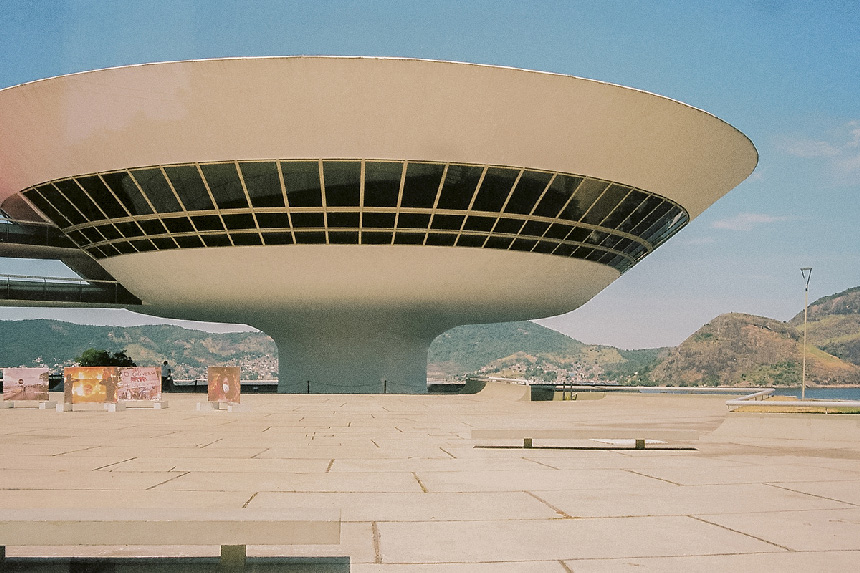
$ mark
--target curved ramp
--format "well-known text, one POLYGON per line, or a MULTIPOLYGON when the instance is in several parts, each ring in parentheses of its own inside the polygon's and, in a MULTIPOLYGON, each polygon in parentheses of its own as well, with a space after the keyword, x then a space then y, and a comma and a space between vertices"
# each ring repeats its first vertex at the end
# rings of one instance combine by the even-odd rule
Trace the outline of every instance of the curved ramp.
MULTIPOLYGON (((531 396, 530 387, 526 385, 514 384, 508 384, 497 382, 482 382, 474 381, 478 384, 484 384, 483 388, 477 392, 477 396, 488 399, 511 401, 531 401, 531 396)), ((469 387, 469 382, 464 390, 469 387)))

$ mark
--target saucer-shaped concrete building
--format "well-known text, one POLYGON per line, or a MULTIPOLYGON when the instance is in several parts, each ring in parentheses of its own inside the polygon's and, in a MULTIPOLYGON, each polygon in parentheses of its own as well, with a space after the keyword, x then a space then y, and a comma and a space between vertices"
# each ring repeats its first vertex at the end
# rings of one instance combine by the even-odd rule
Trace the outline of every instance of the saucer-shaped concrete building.
POLYGON ((252 324, 273 337, 279 347, 281 392, 316 392, 382 392, 425 393, 427 349, 434 337, 455 325, 546 317, 578 308, 753 172, 758 156, 751 142, 732 126, 701 110, 651 93, 576 77, 499 67, 425 60, 330 57, 283 57, 185 61, 112 68, 37 81, 0 90, 0 209, 16 220, 49 220, 142 303, 133 310, 167 317, 252 324))

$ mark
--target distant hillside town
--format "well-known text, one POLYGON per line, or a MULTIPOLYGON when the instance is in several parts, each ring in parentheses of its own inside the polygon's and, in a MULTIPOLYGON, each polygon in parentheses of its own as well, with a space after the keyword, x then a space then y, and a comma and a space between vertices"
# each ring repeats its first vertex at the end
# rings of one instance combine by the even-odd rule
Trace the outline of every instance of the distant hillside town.
MULTIPOLYGON (((676 347, 636 350, 585 344, 560 333, 528 321, 456 327, 438 337, 428 352, 428 379, 450 380, 476 374, 533 383, 698 386, 795 386, 800 384, 803 335, 803 312, 786 322, 753 315, 733 313, 717 316, 676 347)), ((261 332, 210 333, 168 325, 124 327, 79 325, 51 320, 26 320, 22 321, 0 321, 0 336, 4 341, 0 367, 45 366, 56 372, 73 365, 75 358, 88 348, 123 350, 141 366, 157 366, 167 359, 175 379, 204 379, 209 366, 240 366, 243 380, 277 379, 278 361, 274 342, 261 332)), ((807 383, 819 386, 860 385, 860 286, 818 300, 810 305, 808 316, 807 383)))

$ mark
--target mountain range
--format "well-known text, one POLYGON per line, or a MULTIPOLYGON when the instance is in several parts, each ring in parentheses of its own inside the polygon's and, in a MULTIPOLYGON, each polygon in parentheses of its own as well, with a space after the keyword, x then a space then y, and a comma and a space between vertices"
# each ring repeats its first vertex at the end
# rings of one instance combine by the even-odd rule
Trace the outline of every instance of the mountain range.
MULTIPOLYGON (((455 327, 436 338, 428 352, 428 376, 432 379, 450 378, 475 373, 506 378, 582 383, 594 382, 648 385, 715 386, 800 385, 803 351, 803 312, 786 322, 754 315, 731 313, 717 316, 676 347, 636 350, 625 350, 609 346, 586 344, 529 321, 455 327)), ((276 347, 270 338, 259 331, 215 334, 168 325, 152 325, 128 327, 79 325, 52 320, 0 321, 0 366, 47 366, 55 370, 72 364, 85 349, 125 350, 139 365, 159 365, 166 359, 174 370, 174 378, 204 378, 207 366, 239 365, 246 379, 276 378, 278 369, 276 347)), ((820 386, 860 384, 860 286, 816 300, 808 307, 807 356, 807 384, 820 386)))

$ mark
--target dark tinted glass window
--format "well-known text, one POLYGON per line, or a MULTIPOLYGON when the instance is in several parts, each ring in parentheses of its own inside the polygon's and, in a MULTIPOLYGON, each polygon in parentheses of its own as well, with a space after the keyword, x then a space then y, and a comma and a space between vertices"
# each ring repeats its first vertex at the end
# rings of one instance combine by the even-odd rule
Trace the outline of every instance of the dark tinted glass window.
POLYGON ((176 244, 171 238, 153 238, 152 241, 155 245, 158 250, 166 250, 178 248, 176 244))
POLYGON ((198 231, 214 231, 219 230, 223 231, 224 227, 220 218, 216 215, 206 215, 204 216, 192 216, 191 218, 195 226, 198 231))
POLYGON ((395 235, 394 242, 396 244, 416 245, 420 245, 424 243, 425 233, 407 233, 398 231, 395 235))
POLYGON ((297 244, 326 244, 326 235, 322 232, 303 232, 295 231, 295 239, 297 244))
POLYGON ((290 221, 288 215, 284 213, 256 213, 257 220, 260 227, 269 228, 290 228, 290 221))
POLYGON ((121 238, 120 232, 112 225, 102 225, 97 227, 97 229, 102 236, 109 240, 113 240, 121 238))
POLYGON ((204 245, 199 237, 193 235, 189 236, 176 237, 176 241, 180 248, 199 248, 204 246, 204 245))
POLYGON ((534 212, 535 215, 546 217, 558 217, 561 212, 581 182, 580 178, 558 174, 541 199, 534 212))
POLYGON ((391 244, 393 232, 373 232, 363 231, 361 235, 361 244, 391 244))
POLYGON ((108 217, 115 218, 127 217, 127 213, 102 181, 98 176, 77 177, 78 182, 82 185, 89 195, 99 206, 105 213, 108 217))
POLYGON ((588 238, 591 233, 590 229, 579 227, 574 227, 566 239, 570 241, 583 242, 588 238))
POLYGON ((44 198, 42 194, 35 190, 31 190, 24 194, 38 209, 58 226, 62 228, 70 226, 71 224, 67 219, 44 198))
POLYGON ((429 227, 430 218, 430 214, 412 213, 400 213, 398 217, 398 228, 404 228, 423 229, 429 227))
POLYGON ((163 223, 171 233, 181 233, 192 232, 194 231, 190 219, 187 217, 178 217, 174 218, 167 218, 163 219, 163 223))
POLYGON ((102 178, 131 215, 145 215, 153 213, 151 209, 131 177, 125 172, 102 173, 102 178))
MULTIPOLYGON (((115 226, 124 237, 138 237, 145 234, 135 222, 123 222, 121 223, 117 223, 115 226)), ((164 232, 163 227, 160 232, 160 234, 164 232)))
POLYGON ((402 170, 402 164, 393 162, 365 162, 365 179, 364 206, 383 206, 396 207, 398 199, 402 170))
POLYGON ((46 186, 42 192, 46 195, 45 196, 60 213, 70 222, 75 225, 85 223, 86 220, 81 213, 52 186, 46 186))
POLYGON ((350 228, 358 228, 360 225, 360 215, 356 212, 352 212, 348 213, 328 213, 327 218, 327 223, 329 227, 350 228))
POLYGON ((56 185, 65 196, 83 215, 87 220, 92 221, 104 220, 105 216, 98 208, 78 184, 73 180, 65 180, 61 181, 57 181, 56 185))
MULTIPOLYGON (((139 221, 139 224, 146 234, 151 235, 164 234, 166 231, 164 226, 160 220, 154 219, 152 220, 139 221)), ((118 224, 118 228, 122 224, 118 224)), ((134 223, 129 224, 134 226, 134 223)), ((125 231, 122 232, 125 234, 125 231)))
POLYGON ((587 212, 582 220, 587 223, 596 225, 600 225, 604 220, 622 201, 628 193, 629 189, 623 186, 611 184, 587 212))
POLYGON ((90 243, 95 243, 104 240, 103 236, 94 228, 86 228, 79 230, 86 238, 90 243))
POLYGON ((585 213, 602 193, 608 184, 604 181, 593 179, 580 180, 580 182, 575 189, 575 194, 559 218, 561 218, 573 221, 579 221, 585 213))
POLYGON ((563 239, 570 233, 571 227, 566 225, 556 224, 552 224, 547 230, 544 235, 546 237, 559 239, 563 239))
POLYGON ((640 221, 654 210, 658 206, 663 202, 655 196, 645 195, 644 200, 636 207, 630 216, 619 224, 618 229, 619 230, 629 233, 640 221))
POLYGON ((292 213, 291 217, 294 228, 320 228, 324 226, 324 218, 322 213, 292 213))
POLYGON ((467 230, 474 230, 488 232, 492 229, 495 223, 495 219, 490 217, 470 216, 466 220, 463 228, 467 230))
POLYGON ((142 239, 140 240, 136 240, 130 241, 137 251, 142 252, 150 251, 155 250, 155 246, 153 245, 151 241, 142 239))
POLYGON ((503 218, 498 220, 493 231, 494 233, 513 234, 519 233, 524 223, 522 220, 510 219, 503 218))
POLYGON ((442 246, 454 246, 457 236, 458 235, 451 233, 452 234, 435 233, 432 232, 427 234, 425 245, 442 246))
POLYGON ((514 239, 505 237, 489 236, 484 244, 484 248, 500 249, 505 250, 509 248, 511 243, 514 239))
POLYGON ((224 223, 228 230, 234 230, 255 229, 256 227, 253 216, 250 214, 227 214, 222 215, 224 223))
POLYGON ((263 233, 264 239, 267 245, 282 245, 293 244, 293 239, 291 233, 263 233))
POLYGON ((624 224, 642 204, 646 198, 645 194, 632 188, 629 193, 622 203, 618 207, 610 216, 605 225, 617 230, 624 224))
POLYGON ((557 247, 557 243, 546 241, 539 241, 534 247, 531 252, 535 253, 548 254, 552 253, 555 249, 557 247))
POLYGON ((365 212, 362 216, 362 223, 364 227, 383 228, 393 228, 395 221, 395 213, 371 213, 365 212))
POLYGON ((121 242, 117 243, 112 244, 120 253, 124 254, 128 254, 136 252, 136 249, 130 244, 126 242, 121 242))
POLYGON ((321 189, 319 175, 319 166, 317 162, 280 162, 288 201, 291 207, 322 207, 321 189))
POLYGON ((254 207, 284 207, 284 200, 276 163, 272 162, 238 162, 248 194, 254 207))
POLYGON ((500 212, 507 199, 516 180, 519 171, 511 169, 493 167, 488 168, 474 202, 472 209, 476 211, 500 212))
POLYGON ((360 206, 360 162, 354 161, 345 162, 331 161, 324 161, 323 166, 326 206, 333 207, 360 206))
POLYGON ((444 169, 442 164, 408 163, 401 207, 431 208, 434 204, 444 169))
POLYGON ((248 208, 248 201, 242 188, 235 165, 231 163, 224 164, 203 164, 201 167, 211 192, 219 208, 223 209, 242 208, 248 208))
POLYGON ((666 214, 673 206, 667 202, 658 199, 659 202, 656 207, 631 230, 631 234, 642 236, 655 222, 666 214))
POLYGON ((518 238, 513 241, 510 247, 511 250, 524 251, 531 251, 534 247, 537 242, 536 240, 518 238))
POLYGON ((359 233, 356 231, 329 231, 329 244, 358 244, 359 240, 359 233))
POLYGON ((465 217, 461 215, 442 215, 438 214, 434 216, 430 226, 434 229, 455 230, 459 230, 465 217))
POLYGON ((483 170, 480 166, 454 165, 449 165, 438 203, 438 209, 465 210, 470 204, 483 170))
POLYGON ((505 208, 506 212, 521 214, 530 214, 544 191, 552 175, 545 172, 533 172, 525 171, 518 182, 514 191, 505 208))
POLYGON ((172 213, 180 210, 180 206, 167 181, 159 168, 147 168, 145 169, 136 169, 131 171, 135 179, 158 212, 163 213, 172 213))
POLYGON ((570 256, 577 247, 571 245, 559 244, 553 252, 554 255, 563 256, 570 256))
POLYGON ((545 231, 549 228, 549 224, 547 223, 536 221, 527 221, 523 227, 521 234, 527 235, 541 237, 545 231))
POLYGON ((212 235, 202 235, 201 238, 207 247, 214 247, 229 246, 232 244, 229 238, 226 234, 214 234, 212 235))
POLYGON ((213 206, 212 202, 196 167, 187 165, 185 166, 165 166, 164 170, 166 174, 185 207, 187 211, 206 210, 211 210, 213 206))
POLYGON ((231 238, 234 245, 262 245, 262 240, 259 234, 255 233, 231 233, 231 238))
POLYGON ((484 243, 486 239, 486 235, 479 235, 461 234, 458 239, 456 245, 464 247, 481 247, 484 243))

